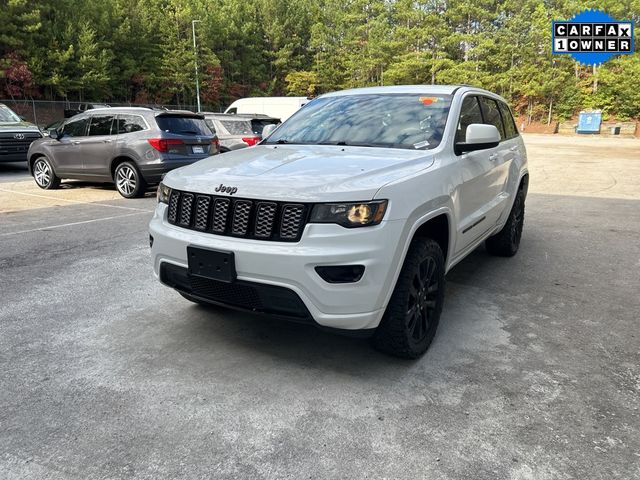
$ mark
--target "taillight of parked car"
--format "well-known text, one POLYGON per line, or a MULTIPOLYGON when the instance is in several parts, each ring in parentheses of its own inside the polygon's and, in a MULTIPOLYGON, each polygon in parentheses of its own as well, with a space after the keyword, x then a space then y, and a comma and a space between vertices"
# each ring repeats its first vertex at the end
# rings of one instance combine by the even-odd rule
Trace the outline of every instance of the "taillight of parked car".
POLYGON ((177 139, 161 139, 156 138, 152 139, 148 139, 148 143, 155 149, 160 152, 164 153, 168 152, 171 146, 179 145, 183 145, 185 143, 181 140, 177 139))
POLYGON ((211 142, 214 147, 215 151, 219 153, 220 151, 220 143, 218 138, 216 137, 214 137, 211 141, 211 142))
POLYGON ((260 137, 256 136, 252 137, 243 137, 242 140, 245 143, 249 146, 253 146, 257 144, 261 139, 260 137))

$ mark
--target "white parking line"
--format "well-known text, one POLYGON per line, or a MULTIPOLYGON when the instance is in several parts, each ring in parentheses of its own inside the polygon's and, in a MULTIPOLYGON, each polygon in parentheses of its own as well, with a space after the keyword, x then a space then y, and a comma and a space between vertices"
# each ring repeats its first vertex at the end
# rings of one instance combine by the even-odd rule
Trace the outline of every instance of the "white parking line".
POLYGON ((69 223, 50 226, 45 226, 37 228, 26 230, 19 231, 0 234, 0 237, 15 235, 39 231, 55 229, 78 225, 91 223, 100 221, 104 221, 122 218, 136 215, 140 215, 144 213, 152 213, 148 211, 144 210, 143 211, 126 214, 87 220, 85 221, 73 222, 69 223))
POLYGON ((114 208, 120 209, 140 211, 143 212, 151 212, 152 210, 143 209, 139 208, 107 204, 92 202, 86 202, 61 198, 50 196, 16 191, 14 190, 9 190, 0 188, 0 192, 22 195, 41 198, 61 201, 76 204, 80 204, 95 205, 114 208))

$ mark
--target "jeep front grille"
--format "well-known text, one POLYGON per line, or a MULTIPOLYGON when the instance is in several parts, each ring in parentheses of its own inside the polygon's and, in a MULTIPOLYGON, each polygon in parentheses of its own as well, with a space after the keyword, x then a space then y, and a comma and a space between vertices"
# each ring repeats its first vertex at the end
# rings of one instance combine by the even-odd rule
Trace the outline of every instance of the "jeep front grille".
POLYGON ((170 197, 167 216, 169 223, 185 228, 221 235, 263 240, 295 242, 299 240, 307 222, 310 206, 306 204, 276 202, 213 196, 173 190, 170 197))

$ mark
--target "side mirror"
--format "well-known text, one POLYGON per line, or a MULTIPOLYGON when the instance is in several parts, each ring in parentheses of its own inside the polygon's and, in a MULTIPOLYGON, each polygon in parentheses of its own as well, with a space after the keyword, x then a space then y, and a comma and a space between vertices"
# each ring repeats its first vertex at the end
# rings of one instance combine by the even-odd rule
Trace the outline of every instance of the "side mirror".
POLYGON ((467 127, 466 134, 466 142, 459 142, 455 144, 455 151, 456 155, 460 155, 463 153, 493 148, 498 146, 501 138, 498 130, 494 125, 478 124, 472 124, 467 127))
POLYGON ((55 140, 59 140, 61 137, 60 131, 59 133, 57 129, 50 129, 48 132, 50 138, 55 140))
POLYGON ((262 133, 262 139, 265 139, 269 137, 277 127, 277 125, 273 124, 268 124, 263 128, 262 133))
POLYGON ((25 117, 21 115, 19 115, 19 117, 21 121, 25 122, 27 121, 26 117, 25 117))

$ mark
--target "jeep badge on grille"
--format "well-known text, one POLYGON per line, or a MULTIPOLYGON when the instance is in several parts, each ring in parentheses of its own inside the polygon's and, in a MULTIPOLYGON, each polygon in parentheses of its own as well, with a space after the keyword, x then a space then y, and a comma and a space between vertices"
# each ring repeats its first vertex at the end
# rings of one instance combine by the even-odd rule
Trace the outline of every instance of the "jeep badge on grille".
POLYGON ((237 187, 223 186, 225 185, 221 184, 215 189, 215 192, 228 193, 231 195, 235 194, 237 191, 237 187))

